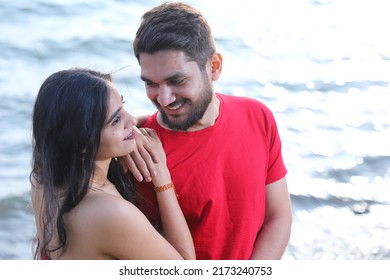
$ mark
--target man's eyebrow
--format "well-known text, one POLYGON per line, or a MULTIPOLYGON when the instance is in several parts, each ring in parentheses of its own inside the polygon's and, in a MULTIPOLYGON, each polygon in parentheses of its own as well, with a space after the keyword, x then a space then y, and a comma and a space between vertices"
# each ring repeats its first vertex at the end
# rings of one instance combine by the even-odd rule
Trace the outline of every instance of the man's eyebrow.
MULTIPOLYGON (((170 76, 165 78, 164 81, 168 81, 180 79, 188 77, 187 76, 187 75, 183 73, 176 73, 170 76)), ((149 79, 144 76, 141 75, 140 77, 142 81, 146 82, 150 82, 153 83, 153 81, 149 79)))
POLYGON ((140 78, 142 81, 147 82, 152 82, 152 81, 141 75, 140 78))
POLYGON ((175 80, 185 78, 188 76, 184 73, 177 73, 167 78, 166 80, 175 80))

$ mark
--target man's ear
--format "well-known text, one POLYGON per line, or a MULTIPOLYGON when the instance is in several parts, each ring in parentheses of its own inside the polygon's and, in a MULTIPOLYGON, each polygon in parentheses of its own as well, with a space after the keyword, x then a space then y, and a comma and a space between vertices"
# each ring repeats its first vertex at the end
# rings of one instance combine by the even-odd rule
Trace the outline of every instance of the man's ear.
POLYGON ((221 74, 222 70, 222 63, 223 59, 221 54, 217 52, 215 52, 212 56, 210 60, 211 66, 211 70, 212 80, 214 81, 218 80, 221 74))

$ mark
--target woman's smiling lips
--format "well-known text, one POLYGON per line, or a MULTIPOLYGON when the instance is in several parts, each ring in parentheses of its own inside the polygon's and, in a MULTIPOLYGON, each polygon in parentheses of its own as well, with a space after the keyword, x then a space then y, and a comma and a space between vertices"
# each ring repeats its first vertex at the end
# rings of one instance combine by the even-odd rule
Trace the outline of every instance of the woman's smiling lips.
POLYGON ((128 134, 130 135, 128 135, 124 138, 124 142, 126 140, 131 140, 135 138, 135 135, 133 130, 128 134))

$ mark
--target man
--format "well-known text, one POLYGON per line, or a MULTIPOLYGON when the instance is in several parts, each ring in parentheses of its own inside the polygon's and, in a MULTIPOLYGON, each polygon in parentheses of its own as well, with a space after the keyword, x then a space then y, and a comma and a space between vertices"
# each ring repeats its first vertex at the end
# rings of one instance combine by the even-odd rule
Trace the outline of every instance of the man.
MULTIPOLYGON (((206 20, 197 10, 183 3, 165 3, 145 13, 133 43, 134 51, 141 68, 141 78, 145 84, 147 95, 159 110, 145 121, 143 126, 153 128, 159 136, 167 156, 167 163, 177 191, 179 201, 193 237, 197 259, 280 259, 288 243, 291 229, 291 205, 285 176, 287 171, 282 159, 280 138, 274 118, 270 110, 263 104, 257 100, 214 93, 213 84, 220 76, 222 69, 222 56, 217 52, 210 28, 206 20)), ((146 179, 142 184, 149 185, 150 177, 146 165, 152 170, 151 163, 139 163, 141 151, 128 160, 127 165, 137 179, 141 182, 140 173, 146 179)), ((145 211, 150 214, 151 219, 159 216, 151 207, 145 211)), ((148 191, 151 199, 153 197, 152 187, 143 186, 143 190, 148 191)))

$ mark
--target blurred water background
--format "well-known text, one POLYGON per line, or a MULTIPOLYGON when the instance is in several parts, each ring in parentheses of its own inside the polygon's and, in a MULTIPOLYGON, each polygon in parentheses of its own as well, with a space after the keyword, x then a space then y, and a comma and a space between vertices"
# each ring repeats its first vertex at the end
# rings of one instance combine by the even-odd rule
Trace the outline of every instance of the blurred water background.
MULTIPOLYGON (((387 36, 390 23, 385 0, 320 0, 224 1, 192 0, 188 2, 201 10, 212 26, 218 49, 224 56, 224 67, 222 77, 216 84, 216 90, 229 94, 250 96, 266 103, 275 114, 283 141, 283 152, 289 171, 288 177, 294 214, 292 237, 283 259, 390 259, 390 91, 390 41, 387 36)), ((32 259, 31 242, 34 232, 34 223, 31 211, 29 176, 31 160, 31 112, 34 100, 40 85, 46 77, 55 71, 76 66, 82 66, 115 73, 114 80, 127 101, 124 106, 131 112, 154 109, 144 93, 143 85, 139 78, 139 67, 133 56, 131 43, 143 13, 161 1, 85 0, 0 0, 0 259, 32 259)))

